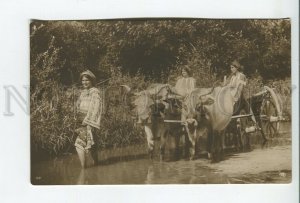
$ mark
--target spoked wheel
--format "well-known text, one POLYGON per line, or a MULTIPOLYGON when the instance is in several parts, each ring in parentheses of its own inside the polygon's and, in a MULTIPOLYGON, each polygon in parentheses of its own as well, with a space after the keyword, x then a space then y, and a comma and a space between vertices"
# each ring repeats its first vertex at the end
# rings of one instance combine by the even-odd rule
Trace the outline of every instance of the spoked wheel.
POLYGON ((270 139, 278 135, 278 133, 280 125, 280 118, 278 106, 276 104, 273 100, 270 94, 266 96, 266 97, 262 103, 260 116, 262 125, 262 130, 264 134, 266 139, 270 139))

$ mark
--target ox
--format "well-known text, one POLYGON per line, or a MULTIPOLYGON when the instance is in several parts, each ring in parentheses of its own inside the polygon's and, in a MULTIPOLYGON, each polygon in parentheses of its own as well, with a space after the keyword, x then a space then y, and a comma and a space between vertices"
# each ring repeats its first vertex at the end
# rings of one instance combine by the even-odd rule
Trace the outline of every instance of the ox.
POLYGON ((173 139, 174 137, 175 151, 178 155, 178 148, 180 137, 182 134, 182 125, 179 123, 165 123, 164 120, 172 119, 173 120, 180 120, 181 116, 181 106, 176 98, 168 99, 168 94, 174 92, 173 87, 167 84, 154 84, 145 90, 137 93, 133 93, 130 87, 126 85, 121 86, 125 88, 127 97, 133 105, 133 110, 135 113, 139 123, 143 125, 146 136, 148 147, 148 152, 151 158, 153 157, 154 149, 154 141, 156 138, 160 138, 160 157, 162 161, 164 159, 165 149, 167 139, 170 135, 173 139))
POLYGON ((234 101, 231 92, 230 87, 226 86, 225 87, 205 88, 200 88, 196 89, 185 99, 184 104, 184 110, 182 113, 186 120, 185 124, 190 144, 190 155, 192 159, 195 154, 195 149, 197 141, 204 133, 207 133, 207 147, 208 157, 214 161, 218 161, 220 159, 220 155, 223 155, 224 141, 223 132, 230 122, 233 112, 234 101))

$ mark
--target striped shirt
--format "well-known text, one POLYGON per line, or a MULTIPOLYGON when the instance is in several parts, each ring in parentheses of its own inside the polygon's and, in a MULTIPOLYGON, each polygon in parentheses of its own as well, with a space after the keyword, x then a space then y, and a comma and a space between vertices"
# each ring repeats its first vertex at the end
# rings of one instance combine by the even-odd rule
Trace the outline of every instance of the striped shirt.
POLYGON ((100 125, 101 117, 103 111, 103 107, 102 103, 103 103, 102 99, 100 95, 100 91, 97 88, 93 87, 91 89, 85 90, 82 91, 78 101, 78 110, 81 114, 85 114, 85 116, 82 123, 88 125, 89 125, 98 129, 100 129, 100 125))

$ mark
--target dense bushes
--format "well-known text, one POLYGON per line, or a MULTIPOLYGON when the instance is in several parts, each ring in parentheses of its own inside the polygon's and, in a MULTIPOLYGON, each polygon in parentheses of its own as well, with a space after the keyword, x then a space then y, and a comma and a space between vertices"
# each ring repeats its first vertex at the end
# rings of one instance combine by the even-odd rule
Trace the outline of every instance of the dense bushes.
MULTIPOLYGON (((61 76, 57 78, 62 84, 69 85, 74 83, 78 77, 80 72, 87 68, 97 73, 101 80, 110 76, 112 69, 119 67, 122 72, 134 74, 139 71, 148 78, 155 78, 158 82, 162 82, 160 76, 162 72, 168 75, 170 71, 187 64, 196 66, 199 61, 203 67, 221 76, 229 72, 226 68, 233 59, 239 59, 244 66, 246 75, 251 75, 257 72, 265 79, 283 79, 290 76, 291 38, 290 31, 291 31, 289 19, 271 20, 224 20, 190 19, 146 20, 134 19, 132 20, 80 21, 35 21, 31 23, 31 58, 32 62, 39 54, 49 50, 48 42, 55 38, 54 46, 60 48, 58 72, 61 76)), ((37 84, 32 81, 32 85, 37 84)))

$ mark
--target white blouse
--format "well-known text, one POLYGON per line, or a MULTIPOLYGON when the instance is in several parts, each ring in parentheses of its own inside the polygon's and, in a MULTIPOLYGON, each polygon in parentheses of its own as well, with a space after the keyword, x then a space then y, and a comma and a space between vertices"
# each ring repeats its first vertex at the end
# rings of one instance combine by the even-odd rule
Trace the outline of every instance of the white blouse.
POLYGON ((238 100, 241 96, 243 89, 246 84, 246 78, 244 74, 239 72, 234 75, 232 75, 230 79, 229 84, 228 84, 231 89, 231 93, 233 97, 235 102, 238 101, 238 100))
POLYGON ((179 95, 184 96, 188 95, 189 94, 195 89, 196 85, 196 81, 193 77, 189 77, 185 78, 186 77, 182 77, 180 78, 179 78, 175 86, 175 89, 179 95))

